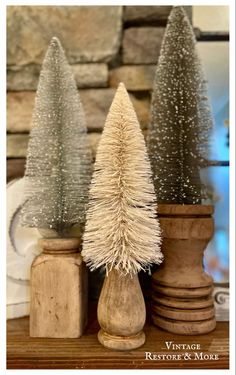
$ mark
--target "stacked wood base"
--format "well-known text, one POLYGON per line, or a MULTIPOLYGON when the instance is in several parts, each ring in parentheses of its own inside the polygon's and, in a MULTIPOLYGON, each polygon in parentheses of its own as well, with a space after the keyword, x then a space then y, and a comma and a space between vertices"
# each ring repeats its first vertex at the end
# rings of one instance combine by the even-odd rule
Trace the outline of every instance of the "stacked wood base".
POLYGON ((216 325, 213 299, 211 296, 212 286, 200 288, 181 289, 162 286, 155 283, 153 278, 152 291, 152 319, 154 324, 170 332, 178 334, 193 335, 204 334, 214 330, 216 325), (208 294, 206 295, 207 290, 208 294))
POLYGON ((213 234, 214 226, 212 216, 213 210, 213 206, 187 205, 159 205, 159 218, 163 235, 162 251, 164 255, 164 262, 152 276, 152 319, 154 324, 172 333, 187 335, 193 335, 204 334, 214 330, 216 324, 214 306, 212 295, 213 287, 213 279, 204 271, 203 264, 203 259, 204 251, 213 234))

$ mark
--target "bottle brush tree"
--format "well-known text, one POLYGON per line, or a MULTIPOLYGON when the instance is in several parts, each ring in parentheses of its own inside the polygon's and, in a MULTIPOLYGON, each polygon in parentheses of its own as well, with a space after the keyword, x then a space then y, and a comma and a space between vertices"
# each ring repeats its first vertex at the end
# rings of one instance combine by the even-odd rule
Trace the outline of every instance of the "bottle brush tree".
POLYGON ((200 204, 205 195, 205 190, 200 178, 200 168, 204 163, 207 156, 210 131, 212 124, 211 110, 208 101, 206 83, 196 48, 196 42, 192 27, 186 14, 182 7, 174 7, 171 12, 164 37, 156 72, 151 105, 151 119, 148 132, 147 145, 152 167, 155 190, 158 203, 177 204, 200 204))
POLYGON ((160 248, 160 231, 157 216, 156 198, 151 177, 151 168, 146 149, 145 143, 135 112, 124 85, 120 84, 115 95, 106 120, 102 136, 98 147, 94 172, 90 189, 89 200, 83 243, 82 256, 92 270, 102 266, 106 268, 106 275, 98 303, 98 321, 101 327, 97 337, 100 343, 106 347, 119 350, 132 350, 144 344, 146 338, 143 330, 146 314, 145 305, 137 274, 141 270, 149 270, 152 263, 160 263, 162 259, 160 248))
POLYGON ((152 263, 160 263, 162 258, 160 250, 160 231, 157 216, 156 198, 151 177, 151 170, 144 140, 135 112, 124 85, 121 83, 118 88, 109 112, 98 148, 89 196, 89 202, 83 244, 82 255, 92 270, 101 266, 106 268, 107 273, 113 268, 124 274, 134 274, 143 269, 148 269, 152 263))
POLYGON ((85 218, 85 207, 88 197, 88 190, 91 174, 91 159, 87 139, 87 132, 84 113, 73 75, 59 40, 53 37, 49 46, 41 70, 32 121, 32 128, 28 147, 25 177, 25 196, 27 200, 22 211, 22 226, 35 227, 41 230, 50 230, 58 236, 64 237, 71 227, 78 224, 83 225, 85 218))
POLYGON ((152 319, 154 324, 170 332, 187 335, 202 334, 212 331, 215 327, 214 304, 211 296, 213 280, 203 269, 203 256, 206 245, 213 235, 213 206, 201 204, 206 195, 205 188, 201 182, 200 171, 205 162, 208 152, 209 137, 212 124, 211 112, 206 94, 206 85, 201 64, 196 49, 196 42, 193 31, 187 16, 182 7, 174 7, 170 15, 163 41, 156 73, 151 108, 151 119, 147 143, 152 166, 156 194, 159 205, 158 210, 163 238, 162 249, 165 260, 162 265, 152 276, 152 319), (207 299, 209 305, 204 305, 207 299))

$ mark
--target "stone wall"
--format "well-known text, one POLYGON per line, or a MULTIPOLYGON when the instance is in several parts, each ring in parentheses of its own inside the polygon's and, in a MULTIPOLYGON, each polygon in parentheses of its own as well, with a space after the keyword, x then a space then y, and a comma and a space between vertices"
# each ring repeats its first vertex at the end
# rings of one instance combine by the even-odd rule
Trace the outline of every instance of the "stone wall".
MULTIPOLYGON (((172 6, 92 6, 88 7, 74 6, 9 6, 7 12, 7 64, 7 133, 8 180, 23 175, 29 133, 31 126, 31 119, 37 85, 41 64, 48 45, 53 36, 59 37, 66 52, 67 57, 72 67, 85 111, 88 126, 90 146, 94 156, 107 113, 117 86, 120 81, 124 82, 129 92, 144 133, 149 120, 150 97, 154 75, 165 27, 172 6)), ((191 7, 186 8, 191 18, 191 7)))

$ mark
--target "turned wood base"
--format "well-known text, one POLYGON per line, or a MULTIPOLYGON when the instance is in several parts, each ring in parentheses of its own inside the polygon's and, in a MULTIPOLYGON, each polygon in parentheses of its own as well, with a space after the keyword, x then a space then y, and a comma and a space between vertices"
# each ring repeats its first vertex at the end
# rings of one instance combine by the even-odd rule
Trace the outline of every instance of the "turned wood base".
POLYGON ((157 294, 153 294, 152 297, 153 302, 158 305, 160 304, 169 307, 179 309, 185 309, 190 310, 197 309, 201 309, 213 306, 214 302, 213 303, 213 298, 210 296, 199 298, 174 298, 161 295, 157 294))
POLYGON ((153 289, 152 300, 152 319, 154 324, 172 333, 186 335, 198 335, 210 332, 214 329, 216 324, 215 317, 215 312, 213 299, 210 293, 208 296, 187 298, 183 298, 179 290, 179 297, 172 297, 156 293, 155 294, 153 289))
MULTIPOLYGON (((164 287, 174 287, 182 289, 210 287, 213 283, 212 277, 204 272, 200 272, 196 274, 191 274, 187 272, 187 275, 183 273, 183 270, 181 270, 182 274, 182 278, 179 278, 178 274, 171 275, 171 280, 167 279, 168 272, 160 268, 164 268, 164 264, 162 264, 157 272, 153 274, 152 278, 155 283, 164 287)), ((175 244, 174 240, 170 241, 166 240, 165 241, 169 246, 169 243, 173 242, 171 245, 175 244)), ((179 239, 179 245, 177 241, 177 243, 181 248, 183 245, 179 239)), ((191 241, 189 241, 189 246, 191 246, 191 241)), ((165 255, 165 250, 162 249, 164 253, 165 255)), ((178 267, 177 263, 175 267, 178 267)), ((186 266, 187 271, 189 271, 187 268, 186 266)), ((174 264, 174 258, 173 261, 174 264)), ((185 261, 186 263, 186 258, 185 261)))
POLYGON ((214 317, 215 313, 215 311, 214 306, 209 307, 201 309, 191 310, 177 309, 164 306, 160 305, 153 305, 152 308, 152 312, 155 314, 171 319, 183 321, 198 321, 210 319, 214 317))
POLYGON ((214 317, 210 319, 199 321, 181 321, 165 318, 155 314, 153 314, 152 317, 153 323, 159 327, 169 332, 184 335, 199 335, 208 333, 214 330, 216 326, 216 321, 214 317))
POLYGON ((105 347, 112 349, 119 350, 130 350, 138 348, 144 344, 145 342, 145 335, 143 331, 142 331, 135 335, 131 336, 119 336, 111 335, 107 333, 102 329, 98 332, 98 339, 101 344, 105 347))
POLYGON ((216 326, 214 305, 213 298, 209 295, 205 297, 191 298, 177 298, 152 293, 152 319, 154 324, 170 332, 185 335, 198 335, 207 333, 212 331, 216 326))
POLYGON ((167 296, 181 298, 193 298, 209 296, 213 291, 213 285, 210 285, 206 287, 192 288, 183 288, 169 287, 161 285, 159 285, 154 282, 152 282, 152 288, 155 293, 158 293, 167 296))
POLYGON ((141 289, 139 282, 138 275, 135 275, 131 278, 129 274, 125 275, 121 275, 116 269, 112 269, 105 278, 98 304, 98 319, 101 329, 98 334, 98 339, 101 344, 108 348, 118 350, 129 350, 136 349, 145 343, 145 335, 143 332, 146 316, 145 304, 141 289))

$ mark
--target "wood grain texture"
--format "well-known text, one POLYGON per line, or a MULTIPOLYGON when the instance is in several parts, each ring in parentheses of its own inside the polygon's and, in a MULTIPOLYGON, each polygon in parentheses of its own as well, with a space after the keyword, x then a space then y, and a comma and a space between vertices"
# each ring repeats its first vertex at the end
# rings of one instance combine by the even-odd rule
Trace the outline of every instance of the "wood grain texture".
POLYGON ((168 287, 184 289, 189 288, 198 288, 213 286, 213 280, 211 276, 206 273, 203 267, 203 254, 208 241, 204 240, 195 240, 191 239, 179 240, 171 238, 163 238, 162 251, 164 255, 164 261, 154 273, 152 278, 156 284, 162 285, 168 287))
POLYGON ((145 304, 139 281, 138 274, 130 276, 130 274, 124 275, 120 274, 117 270, 113 269, 109 273, 105 278, 98 304, 98 320, 101 327, 98 337, 100 342, 105 346, 109 348, 121 350, 129 350, 140 347, 145 341, 145 336, 142 331, 146 318, 146 313, 145 304))
POLYGON ((200 240, 209 242, 213 235, 214 231, 214 220, 210 217, 173 217, 161 217, 159 219, 164 239, 169 238, 167 239, 188 240, 200 240))
POLYGON ((87 320, 87 270, 78 249, 80 242, 78 238, 68 238, 64 239, 41 239, 39 241, 43 248, 43 253, 36 257, 31 266, 31 286, 30 290, 31 296, 30 301, 30 336, 35 337, 62 338, 77 338, 81 336, 84 330, 87 320))
POLYGON ((166 296, 182 298, 195 298, 202 297, 210 295, 213 291, 213 285, 208 286, 199 288, 180 288, 168 287, 156 284, 154 278, 152 284, 152 290, 156 293, 158 293, 166 296))
POLYGON ((189 321, 177 320, 169 319, 153 313, 152 318, 154 323, 160 327, 172 333, 190 335, 192 336, 206 334, 214 330, 216 326, 216 322, 214 317, 204 320, 189 321))
POLYGON ((214 232, 214 222, 211 214, 213 211, 213 206, 195 205, 163 205, 158 205, 158 212, 161 213, 159 217, 163 240, 162 245, 162 252, 164 256, 164 261, 152 277, 155 282, 168 287, 181 288, 198 288, 212 286, 213 280, 211 276, 205 273, 203 266, 203 258, 205 249, 214 232))
POLYGON ((57 251, 62 251, 66 250, 66 253, 68 253, 68 249, 72 249, 71 250, 75 249, 79 249, 81 242, 79 238, 54 238, 46 239, 48 238, 44 238, 39 240, 39 244, 44 250, 51 250, 57 253, 59 252, 57 251))
POLYGON ((160 214, 159 219, 163 237, 162 248, 162 252, 164 256, 164 261, 152 276, 152 300, 153 312, 152 317, 154 324, 170 332, 189 335, 204 334, 213 330, 216 324, 213 306, 214 302, 212 297, 213 281, 212 277, 205 272, 203 265, 204 252, 209 241, 213 235, 214 231, 214 222, 211 216, 213 212, 213 206, 189 205, 160 205, 158 208, 160 214))
POLYGON ((158 209, 157 209, 159 216, 164 216, 166 215, 171 216, 175 216, 175 217, 179 215, 182 216, 191 216, 193 215, 195 217, 199 215, 200 216, 212 215, 214 211, 214 207, 211 205, 193 205, 167 204, 158 204, 158 209))
POLYGON ((153 307, 153 313, 161 316, 164 317, 171 319, 183 321, 195 321, 206 320, 212 318, 215 314, 215 310, 213 305, 205 308, 192 310, 188 309, 180 309, 167 307, 163 305, 159 304, 154 304, 153 307))
POLYGON ((175 298, 166 296, 159 294, 153 294, 152 297, 154 303, 158 305, 160 304, 165 306, 168 307, 168 306, 172 308, 188 310, 188 309, 191 311, 196 309, 200 309, 200 310, 214 305, 213 298, 212 299, 211 295, 205 297, 195 298, 175 298))
MULTIPOLYGON (((225 369, 229 368, 229 356, 228 323, 224 322, 217 323, 216 329, 212 332, 206 335, 196 337, 181 336, 166 332, 154 326, 147 322, 144 328, 146 336, 146 343, 140 348, 136 350, 127 352, 121 352, 107 349, 100 344, 97 339, 97 334, 99 329, 99 325, 96 319, 96 306, 90 305, 89 312, 90 310, 89 322, 84 335, 79 339, 61 339, 29 338, 29 318, 23 318, 8 321, 7 326, 8 330, 7 343, 7 369, 110 369, 114 368, 131 369, 166 369, 170 368, 179 369, 189 368, 202 369, 225 369), (166 341, 175 341, 175 343, 201 343, 201 352, 208 353, 215 353, 219 355, 219 360, 163 361, 145 360, 145 352, 151 352, 160 354, 167 353, 164 343, 166 341)), ((167 352, 174 354, 171 350, 167 352)))

